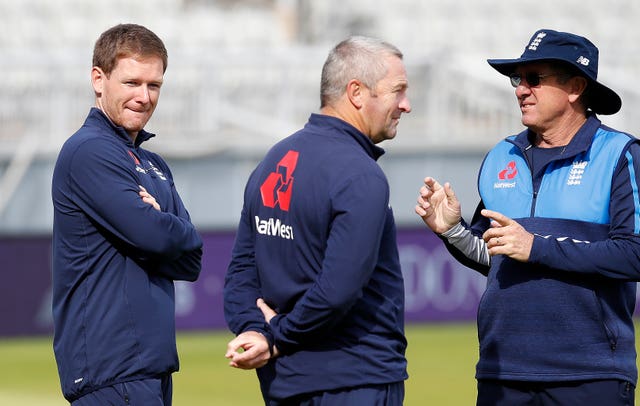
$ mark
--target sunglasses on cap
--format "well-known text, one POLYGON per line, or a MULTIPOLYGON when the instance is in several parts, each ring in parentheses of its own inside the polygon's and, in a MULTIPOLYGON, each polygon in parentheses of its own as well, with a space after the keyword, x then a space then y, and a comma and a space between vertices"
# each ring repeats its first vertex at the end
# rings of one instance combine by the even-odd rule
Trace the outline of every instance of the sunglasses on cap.
MULTIPOLYGON (((559 75, 555 73, 547 74, 540 74, 536 72, 528 72, 524 74, 524 78, 529 87, 535 87, 540 85, 541 80, 548 77, 556 76, 559 75)), ((522 83, 523 75, 518 73, 514 73, 509 75, 512 87, 518 87, 522 83)))

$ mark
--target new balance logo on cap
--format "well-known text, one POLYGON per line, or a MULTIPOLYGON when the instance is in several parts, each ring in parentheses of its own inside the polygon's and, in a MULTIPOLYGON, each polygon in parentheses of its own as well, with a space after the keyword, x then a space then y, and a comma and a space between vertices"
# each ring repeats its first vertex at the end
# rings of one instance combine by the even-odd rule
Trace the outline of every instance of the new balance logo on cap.
POLYGON ((590 59, 583 57, 585 56, 580 56, 577 60, 576 62, 579 64, 586 66, 588 66, 590 61, 588 60, 590 59))

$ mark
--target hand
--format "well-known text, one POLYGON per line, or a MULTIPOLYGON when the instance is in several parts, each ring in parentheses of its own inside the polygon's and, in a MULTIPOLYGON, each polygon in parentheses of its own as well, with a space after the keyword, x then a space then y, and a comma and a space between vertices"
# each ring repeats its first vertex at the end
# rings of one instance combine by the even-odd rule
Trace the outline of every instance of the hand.
POLYGON ((491 219, 491 227, 483 234, 483 238, 486 243, 490 255, 505 255, 520 262, 524 262, 528 261, 532 247, 534 238, 533 234, 526 231, 520 224, 498 212, 485 209, 480 212, 484 216, 491 219))
POLYGON ((265 336, 258 332, 254 331, 247 331, 240 334, 228 343, 227 350, 225 357, 230 359, 229 365, 232 367, 246 370, 250 369, 259 368, 267 364, 271 356, 269 350, 269 345, 265 336))
POLYGON ((267 323, 270 323, 271 319, 277 314, 274 310, 270 308, 262 298, 258 298, 256 303, 258 308, 261 310, 264 316, 267 323))
POLYGON ((144 202, 151 205, 155 209, 159 211, 161 211, 160 205, 156 202, 155 198, 150 194, 147 191, 143 186, 139 185, 140 190, 139 194, 144 202))
POLYGON ((415 207, 415 211, 423 220, 428 227, 436 233, 440 234, 450 229, 461 221, 461 207, 460 203, 448 182, 442 186, 434 179, 430 177, 425 177, 424 183, 419 192, 418 203, 415 207))
MULTIPOLYGON (((262 312, 264 316, 267 323, 270 323, 271 319, 277 314, 274 310, 270 308, 262 298, 258 298, 256 303, 258 307, 262 312)), ((279 356, 279 351, 276 345, 274 343, 273 348, 272 347, 273 352, 272 356, 275 357, 279 356)))

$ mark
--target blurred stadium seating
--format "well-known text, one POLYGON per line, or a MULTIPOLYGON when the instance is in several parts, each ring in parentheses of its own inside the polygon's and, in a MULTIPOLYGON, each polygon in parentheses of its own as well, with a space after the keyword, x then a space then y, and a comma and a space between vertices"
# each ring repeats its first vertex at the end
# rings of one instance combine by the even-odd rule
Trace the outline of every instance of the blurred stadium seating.
POLYGON ((431 0, 353 0, 348 2, 332 0, 155 0, 95 2, 80 0, 0 0, 0 234, 50 233, 51 224, 50 178, 55 156, 62 143, 80 125, 93 102, 89 74, 93 41, 108 27, 121 22, 136 22, 151 28, 164 39, 169 51, 169 65, 158 110, 147 128, 159 136, 145 146, 168 157, 182 195, 196 223, 203 228, 233 228, 238 218, 245 179, 266 148, 302 125, 310 112, 317 111, 320 68, 331 45, 351 34, 373 35, 388 40, 403 49, 410 79, 411 114, 403 118, 397 140, 383 145, 389 152, 381 161, 389 177, 398 223, 407 226, 416 225, 413 203, 422 178, 428 174, 453 182, 468 214, 475 204, 475 173, 485 151, 499 139, 520 130, 518 114, 509 82, 486 65, 486 57, 517 57, 532 33, 542 27, 580 33, 592 39, 601 50, 600 79, 623 95, 623 109, 618 115, 603 118, 606 123, 621 130, 640 134, 639 92, 632 86, 640 56, 637 45, 640 3, 633 0, 617 0, 606 4, 597 0, 521 1, 480 0, 466 3, 431 0))

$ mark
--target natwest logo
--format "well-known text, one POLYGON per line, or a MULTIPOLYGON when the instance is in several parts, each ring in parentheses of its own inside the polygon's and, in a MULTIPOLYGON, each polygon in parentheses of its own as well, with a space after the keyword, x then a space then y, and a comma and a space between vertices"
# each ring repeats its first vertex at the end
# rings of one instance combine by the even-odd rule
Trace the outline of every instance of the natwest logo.
POLYGON ((279 162, 275 172, 270 173, 266 180, 261 184, 260 190, 263 204, 268 207, 274 208, 278 204, 283 211, 288 211, 290 206, 293 183, 293 173, 296 167, 299 154, 297 151, 289 150, 279 162))
POLYGON ((511 161, 507 164, 506 168, 499 172, 498 177, 501 180, 510 180, 514 178, 517 174, 516 162, 515 161, 511 161))
POLYGON ((289 225, 282 223, 280 219, 269 218, 265 220, 255 216, 254 218, 257 232, 263 235, 279 237, 285 239, 294 239, 293 227, 289 225))

